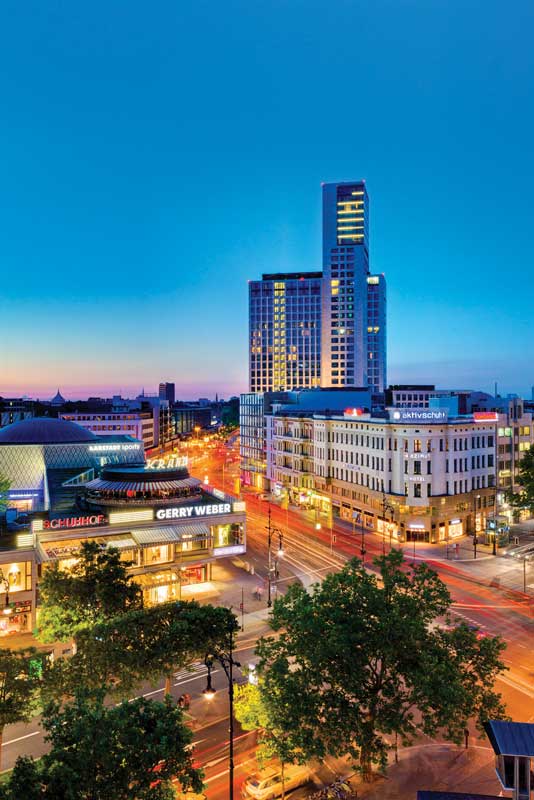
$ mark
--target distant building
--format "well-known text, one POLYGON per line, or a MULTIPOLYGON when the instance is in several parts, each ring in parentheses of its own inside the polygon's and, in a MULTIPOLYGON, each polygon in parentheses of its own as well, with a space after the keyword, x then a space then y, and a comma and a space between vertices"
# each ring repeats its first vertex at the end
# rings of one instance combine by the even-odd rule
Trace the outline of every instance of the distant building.
POLYGON ((33 401, 23 398, 0 398, 0 428, 30 418, 34 416, 34 405, 33 401))
POLYGON ((163 382, 159 384, 159 399, 167 401, 171 406, 175 401, 175 383, 163 382))
POLYGON ((65 404, 66 400, 65 399, 61 394, 59 388, 58 389, 56 394, 50 401, 50 405, 53 406, 60 406, 64 404, 65 404))

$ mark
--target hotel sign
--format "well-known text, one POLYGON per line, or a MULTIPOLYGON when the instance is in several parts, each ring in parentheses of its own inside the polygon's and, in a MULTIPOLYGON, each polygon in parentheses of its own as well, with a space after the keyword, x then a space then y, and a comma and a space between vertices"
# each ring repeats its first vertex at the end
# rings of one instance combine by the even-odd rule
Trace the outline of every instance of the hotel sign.
POLYGON ((446 423, 448 419, 448 411, 443 409, 417 408, 400 408, 396 409, 389 409, 390 420, 401 423, 417 423, 421 424, 436 423, 446 423))
POLYGON ((232 507, 230 503, 218 503, 218 504, 191 506, 175 507, 164 509, 157 509, 155 517, 159 520, 165 520, 195 518, 231 513, 232 507))

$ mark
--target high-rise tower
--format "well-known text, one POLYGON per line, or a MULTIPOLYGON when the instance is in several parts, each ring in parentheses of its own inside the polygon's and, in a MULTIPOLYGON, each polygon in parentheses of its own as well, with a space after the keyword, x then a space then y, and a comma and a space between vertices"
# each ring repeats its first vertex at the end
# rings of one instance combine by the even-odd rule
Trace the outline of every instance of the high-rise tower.
POLYGON ((322 274, 318 272, 264 274, 261 281, 250 281, 249 286, 249 387, 251 392, 263 392, 282 391, 318 387, 320 383, 321 355, 321 302, 322 274))
POLYGON ((321 379, 322 386, 367 386, 367 277, 369 273, 369 204, 365 182, 355 182, 323 184, 323 306, 321 379))

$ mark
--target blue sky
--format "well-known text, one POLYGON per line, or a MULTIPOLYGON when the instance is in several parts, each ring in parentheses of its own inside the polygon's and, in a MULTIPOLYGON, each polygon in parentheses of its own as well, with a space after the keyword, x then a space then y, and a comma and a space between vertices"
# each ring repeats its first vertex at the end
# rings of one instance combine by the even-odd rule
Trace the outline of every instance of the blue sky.
POLYGON ((534 50, 531 45, 534 5, 528 0, 508 4, 466 0, 306 0, 158 2, 6 2, 0 11, 0 261, 3 279, 0 295, 0 395, 25 392, 45 398, 59 385, 67 396, 154 389, 160 379, 175 380, 179 397, 236 393, 247 388, 247 282, 263 272, 320 268, 320 182, 366 178, 371 201, 371 268, 388 276, 390 382, 425 381, 440 385, 490 389, 496 379, 502 391, 529 392, 534 380, 533 312, 534 50))

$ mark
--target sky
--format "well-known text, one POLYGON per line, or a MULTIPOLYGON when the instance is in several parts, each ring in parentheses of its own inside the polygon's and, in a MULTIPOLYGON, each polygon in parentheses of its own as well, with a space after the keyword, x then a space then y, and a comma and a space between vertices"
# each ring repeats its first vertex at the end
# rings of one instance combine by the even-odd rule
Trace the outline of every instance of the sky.
POLYGON ((534 381, 534 213, 534 49, 531 45, 534 5, 530 0, 504 4, 490 0, 195 0, 57 2, 4 0, 0 12, 0 393, 48 398, 59 388, 67 398, 155 391, 160 380, 176 381, 178 398, 225 396, 247 390, 247 282, 265 272, 321 269, 321 181, 366 179, 370 200, 370 262, 372 271, 387 273, 389 382, 431 382, 443 387, 492 389, 529 395, 534 381))

